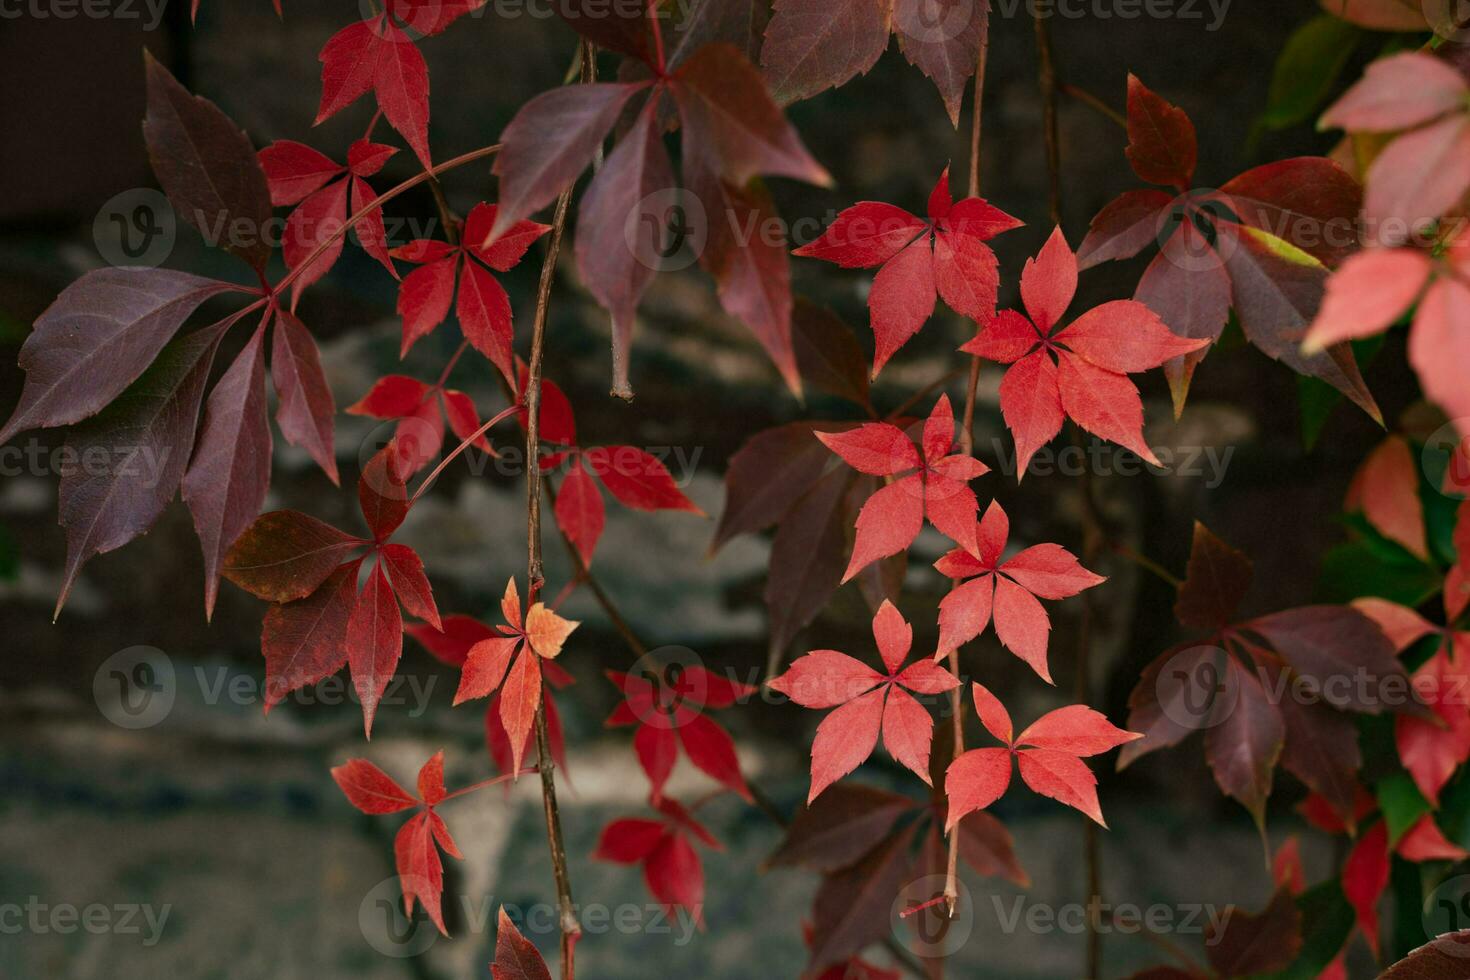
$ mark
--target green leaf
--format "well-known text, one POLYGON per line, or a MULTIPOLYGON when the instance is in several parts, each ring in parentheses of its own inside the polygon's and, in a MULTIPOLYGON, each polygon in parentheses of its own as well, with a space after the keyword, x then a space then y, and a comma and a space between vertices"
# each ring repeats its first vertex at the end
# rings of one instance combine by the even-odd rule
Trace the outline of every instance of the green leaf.
POLYGON ((1364 596, 1376 596, 1416 609, 1440 591, 1441 581, 1437 572, 1417 562, 1404 562, 1384 553, 1386 549, 1370 538, 1365 537, 1333 548, 1324 555, 1318 590, 1323 600, 1330 602, 1345 602, 1364 596))
POLYGON ((1305 23, 1290 36, 1276 62, 1266 107, 1257 124, 1268 129, 1277 130, 1296 125, 1310 118, 1330 93, 1361 36, 1361 31, 1353 25, 1328 15, 1321 15, 1305 23))
POLYGON ((1392 774, 1375 785, 1375 792, 1389 832, 1390 845, 1396 845, 1400 838, 1424 815, 1431 811, 1430 805, 1420 792, 1408 773, 1400 771, 1392 774))

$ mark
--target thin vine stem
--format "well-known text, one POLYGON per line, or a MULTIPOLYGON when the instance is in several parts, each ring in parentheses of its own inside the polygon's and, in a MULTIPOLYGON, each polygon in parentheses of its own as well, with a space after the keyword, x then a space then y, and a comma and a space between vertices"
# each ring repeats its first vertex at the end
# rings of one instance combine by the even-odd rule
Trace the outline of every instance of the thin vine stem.
MULTIPOLYGON (((527 527, 527 564, 530 595, 534 598, 544 585, 541 540, 541 488, 539 419, 544 346, 552 285, 574 186, 570 184, 558 197, 538 288, 524 396, 526 411, 527 527)), ((545 696, 536 710, 535 727, 537 753, 548 842, 558 902, 561 933, 561 980, 574 980, 574 949, 582 931, 575 907, 556 792, 553 754, 551 749, 545 696)), ((596 80, 595 54, 589 41, 582 41, 580 82, 585 85, 596 80)))
POLYGON ((1060 92, 1082 103, 1116 124, 1126 132, 1128 125, 1126 117, 1114 109, 1098 96, 1076 85, 1065 83, 1059 85, 1060 92))
MULTIPOLYGON (((968 197, 978 197, 980 193, 980 161, 983 114, 983 100, 989 37, 989 19, 987 9, 982 7, 980 45, 973 89, 973 107, 970 140, 968 197)), ((974 443, 973 426, 979 379, 980 359, 972 356, 967 379, 960 437, 961 452, 966 456, 973 455, 974 443)), ((948 915, 952 919, 957 911, 959 892, 958 870, 960 833, 957 824, 949 833, 946 875, 943 897, 948 915)), ((963 685, 958 685, 949 693, 953 736, 952 758, 958 758, 964 750, 963 685)), ((948 669, 957 679, 961 676, 958 646, 948 655, 948 669)), ((956 579, 950 588, 958 588, 960 583, 956 579)))

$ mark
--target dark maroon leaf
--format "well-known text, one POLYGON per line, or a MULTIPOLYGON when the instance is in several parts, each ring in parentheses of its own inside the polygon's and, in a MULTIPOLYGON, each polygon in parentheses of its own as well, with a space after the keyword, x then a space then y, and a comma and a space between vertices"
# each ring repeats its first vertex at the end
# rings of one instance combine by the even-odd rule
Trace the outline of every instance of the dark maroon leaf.
POLYGON ((1272 774, 1283 747, 1285 728, 1280 712, 1269 699, 1260 681, 1235 658, 1225 658, 1230 678, 1227 682, 1235 692, 1230 708, 1222 721, 1209 729, 1205 738, 1206 759, 1222 792, 1235 798, 1251 812, 1258 826, 1263 826, 1266 801, 1271 789, 1272 774))
POLYGON ((147 85, 147 112, 144 123, 144 135, 153 169, 177 214, 197 228, 207 241, 239 256, 257 270, 263 270, 272 250, 266 234, 272 211, 268 183, 248 136, 211 101, 191 94, 145 50, 147 85))
POLYGON ((1326 701, 1340 708, 1376 714, 1402 704, 1410 688, 1408 678, 1387 637, 1369 617, 1351 606, 1307 606, 1261 617, 1241 625, 1262 637, 1289 664, 1304 683, 1326 701))
MULTIPOLYGON (((1232 284, 1222 259, 1192 222, 1181 222, 1179 228, 1167 239, 1144 273, 1134 293, 1134 299, 1143 303, 1156 313, 1176 335, 1195 339, 1218 339, 1228 323, 1232 299, 1232 284)), ((1211 349, 1205 348, 1165 361, 1164 370, 1170 385, 1176 416, 1182 413, 1195 368, 1211 349)))
POLYGON ((832 454, 814 435, 814 431, 826 431, 831 426, 802 422, 795 422, 765 430, 750 438, 731 458, 725 479, 726 501, 711 548, 712 553, 735 536, 762 530, 778 522, 819 479, 830 463, 832 454))
POLYGON ((839 871, 856 863, 887 837, 901 816, 916 807, 910 798, 859 784, 840 781, 796 813, 778 849, 765 863, 766 867, 798 866, 824 874, 839 871))
POLYGON ((742 187, 757 175, 782 176, 822 185, 831 184, 831 176, 812 158, 776 103, 772 100, 758 71, 730 44, 711 44, 700 49, 679 69, 672 87, 685 131, 686 159, 691 148, 707 158, 703 165, 733 186, 742 187))
POLYGON ((580 205, 575 250, 578 271, 584 287, 612 314, 613 379, 612 394, 625 399, 632 397, 628 360, 636 309, 640 298, 655 273, 657 257, 664 254, 665 226, 661 223, 663 208, 649 196, 675 188, 672 170, 651 101, 640 113, 630 132, 615 146, 585 194, 580 205))
POLYGON ((905 58, 934 82, 944 102, 952 124, 958 127, 960 110, 968 82, 976 71, 981 45, 986 42, 990 9, 987 0, 893 0, 893 29, 905 58))
POLYGON ((707 43, 730 43, 752 63, 758 62, 763 37, 770 16, 769 3, 764 0, 704 0, 695 5, 670 33, 669 69, 676 69, 694 53, 707 43))
POLYGON ((909 826, 905 831, 891 836, 856 864, 824 879, 813 904, 814 931, 809 969, 818 974, 822 968, 846 961, 889 934, 892 907, 909 873, 908 849, 915 829, 909 826))
POLYGON ((1230 624, 1252 581, 1252 566, 1250 560, 1241 552, 1229 546, 1197 520, 1194 525, 1192 546, 1185 579, 1178 591, 1175 614, 1181 624, 1192 629, 1216 631, 1230 624))
POLYGON ((853 330, 833 313, 805 299, 796 299, 792 320, 792 340, 798 368, 802 379, 818 391, 846 399, 864 407, 870 407, 868 370, 865 356, 853 330))
POLYGON ((1205 946, 1207 958, 1220 977, 1244 977, 1284 970, 1294 962, 1302 946, 1302 915, 1289 890, 1281 887, 1274 895, 1268 907, 1258 914, 1246 913, 1232 906, 1222 928, 1217 933, 1212 929, 1207 933, 1205 946))
POLYGON ((217 595, 220 566, 226 551, 258 515, 270 483, 271 439, 266 408, 264 342, 266 326, 263 322, 215 387, 208 400, 198 445, 182 483, 182 495, 191 512, 204 556, 206 617, 211 616, 217 595))
POLYGON ((1412 951, 1406 958, 1391 966, 1381 974, 1379 980, 1463 980, 1470 957, 1470 929, 1443 935, 1412 951))
POLYGON ((1143 755, 1156 750, 1173 746, 1216 719, 1211 713, 1215 698, 1230 677, 1229 655, 1218 646, 1188 644, 1168 650, 1146 666, 1128 699, 1129 711, 1126 730, 1141 733, 1146 737, 1123 745, 1116 766, 1121 770, 1143 755))
POLYGON ((148 530, 176 491, 186 469, 198 421, 200 404, 217 345, 232 321, 226 321, 174 340, 127 390, 102 412, 70 431, 66 443, 75 464, 62 472, 59 490, 59 522, 66 530, 68 552, 56 609, 58 615, 82 565, 94 555, 114 550, 148 530))
POLYGON ((278 603, 295 601, 312 594, 363 541, 319 520, 297 511, 285 510, 260 515, 230 549, 220 571, 225 578, 259 598, 278 603))
POLYGON ((502 906, 498 913, 495 957, 491 967, 493 980, 552 980, 550 972, 536 947, 517 929, 502 906))
POLYGON ((814 620, 840 585, 847 562, 850 515, 845 503, 853 481, 851 472, 838 468, 823 476, 789 511, 781 521, 772 544, 770 567, 764 596, 769 612, 769 658, 776 664, 797 633, 814 620))
POLYGON ((1289 696, 1279 700, 1278 705, 1286 727, 1286 740, 1280 761, 1285 768, 1310 789, 1329 802, 1340 818, 1350 826, 1354 823, 1355 794, 1358 786, 1356 775, 1362 764, 1356 725, 1350 716, 1323 703, 1305 702, 1289 696))
POLYGON ((567 24, 598 47, 628 55, 649 63, 652 58, 649 20, 647 14, 649 4, 631 0, 562 0, 556 4, 555 10, 567 24))
POLYGON ((839 86, 856 75, 870 70, 887 47, 891 25, 891 5, 870 0, 776 0, 761 54, 762 67, 776 99, 783 103, 806 99, 826 89, 839 86))
POLYGON ((1286 241, 1333 267, 1360 247, 1357 220, 1363 197, 1361 185, 1335 162, 1323 157, 1296 157, 1253 168, 1227 182, 1219 189, 1241 220, 1286 241))
POLYGON ((103 268, 88 273, 66 288, 38 319, 20 351, 19 366, 28 374, 17 409, 0 433, 0 443, 27 429, 69 425, 99 412, 142 374, 190 315, 207 299, 240 288, 231 284, 164 269, 103 268))
POLYGON ((274 329, 271 359, 272 380, 278 395, 277 422, 287 441, 305 449, 335 484, 340 484, 334 452, 334 400, 321 365, 317 346, 304 324, 287 310, 278 310, 274 329))
POLYGON ((519 221, 554 200, 587 167, 628 100, 646 86, 642 84, 591 84, 563 87, 545 92, 523 105, 502 134, 502 148, 495 161, 494 172, 500 179, 500 196, 490 238, 497 238, 519 221))
POLYGON ((1382 415, 1361 376, 1349 344, 1343 343, 1311 356, 1301 353, 1301 342, 1322 301, 1328 270, 1319 261, 1281 240, 1259 230, 1222 221, 1216 223, 1218 246, 1231 279, 1233 305, 1247 339, 1262 351, 1302 374, 1318 378, 1335 387, 1382 425, 1382 415))

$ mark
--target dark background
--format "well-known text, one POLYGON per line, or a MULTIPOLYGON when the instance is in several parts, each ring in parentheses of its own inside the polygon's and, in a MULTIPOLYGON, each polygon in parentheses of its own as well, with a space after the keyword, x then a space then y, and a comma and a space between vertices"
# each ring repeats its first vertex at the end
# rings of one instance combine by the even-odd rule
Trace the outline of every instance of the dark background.
MULTIPOLYGON (((399 818, 361 818, 342 801, 326 770, 346 757, 365 754, 406 782, 435 749, 446 748, 451 786, 486 776, 479 707, 449 708, 456 677, 407 640, 400 673, 430 690, 423 703, 382 710, 369 746, 355 704, 286 704, 264 720, 258 703, 260 602, 226 585, 211 625, 202 618, 201 562, 186 509, 175 503, 146 537, 89 563, 58 623, 50 623, 65 543, 55 520, 56 475, 43 469, 0 478, 5 653, 0 658, 0 902, 169 904, 172 917, 155 947, 132 935, 30 934, 0 946, 0 974, 19 977, 389 977, 485 975, 494 929, 460 908, 450 913, 454 936, 417 957, 383 956, 365 938, 385 923, 371 895, 394 896, 390 840, 399 818), (145 731, 117 728, 99 710, 93 682, 109 657, 140 644, 162 652, 178 693, 171 713, 145 731), (214 685, 232 677, 246 693, 222 698, 214 685)), ((206 0, 192 30, 183 4, 170 4, 155 31, 136 18, 19 18, 0 22, 0 52, 11 79, 0 105, 0 404, 14 405, 21 381, 14 355, 36 315, 79 273, 100 264, 92 220, 115 193, 154 185, 141 141, 143 46, 242 124, 257 146, 291 137, 340 158, 372 114, 369 98, 314 129, 320 45, 358 14, 355 5, 288 0, 284 22, 262 1, 206 0)), ((1118 539, 1181 573, 1196 517, 1255 558, 1257 579, 1246 611, 1281 609, 1319 596, 1318 559, 1345 534, 1336 517, 1348 478, 1379 430, 1351 405, 1338 405, 1313 449, 1302 445, 1297 378, 1249 347, 1216 350, 1199 370, 1188 411, 1174 423, 1161 373, 1142 378, 1151 445, 1233 452, 1220 486, 1188 474, 1096 477, 1105 512, 1118 539)), ((842 402, 796 403, 750 335, 720 311, 708 279, 696 271, 661 276, 643 301, 633 359, 634 404, 608 399, 607 318, 577 286, 569 260, 559 273, 547 346, 548 374, 572 395, 583 442, 683 447, 698 463, 685 492, 717 517, 726 459, 754 432, 798 417, 851 417, 842 402)), ((1128 70, 1192 114, 1200 131, 1200 186, 1222 183, 1251 164, 1331 147, 1307 125, 1248 144, 1284 37, 1316 11, 1307 0, 1268 4, 1236 0, 1215 33, 1201 20, 1055 19, 1059 75, 1121 109, 1128 70)), ((1102 763, 1104 895, 1113 902, 1263 904, 1271 885, 1247 813, 1218 794, 1196 740, 1147 758, 1118 778, 1102 763)), ((593 570, 648 644, 685 644, 712 666, 756 678, 763 663, 765 541, 747 537, 706 558, 714 523, 684 514, 635 515, 609 503, 609 525, 593 570)), ((932 85, 891 46, 872 74, 790 109, 790 118, 837 185, 825 191, 778 180, 772 188, 786 217, 826 217, 858 199, 884 200, 919 212, 938 173, 952 160, 962 189, 970 107, 955 132, 932 85)), ((794 976, 813 879, 755 867, 779 837, 758 812, 723 797, 700 810, 728 848, 706 858, 708 931, 687 945, 653 931, 587 938, 577 957, 586 976, 646 976, 652 962, 680 977, 794 976)), ((572 742, 572 793, 563 811, 579 901, 646 903, 637 871, 590 862, 597 831, 610 816, 640 812, 644 787, 626 735, 601 728, 616 693, 600 672, 632 661, 599 609, 580 591, 564 609, 585 622, 562 660, 579 682, 559 697, 572 742)), ((575 39, 559 21, 485 15, 421 44, 431 69, 432 143, 438 160, 493 142, 519 104, 562 80, 575 39)), ((985 109, 982 192, 1029 225, 998 240, 1004 306, 1015 302, 1018 269, 1049 234, 1033 29, 1023 7, 994 17, 985 109)), ((451 469, 400 536, 424 553, 441 610, 488 616, 508 575, 524 572, 523 486, 516 478, 451 469)), ((444 325, 398 366, 394 283, 352 246, 329 278, 307 293, 299 313, 320 340, 339 408, 361 397, 376 375, 399 371, 432 380, 459 338, 444 325)), ((549 899, 550 877, 533 786, 502 799, 494 790, 445 808, 467 860, 449 863, 448 893, 526 906, 549 899)), ((1140 667, 1178 639, 1169 586, 1105 556, 1093 659, 1093 702, 1119 724, 1140 667)), ((1075 248, 1099 207, 1134 184, 1116 125, 1072 99, 1061 102, 1064 228, 1075 248)), ((1013 829, 1035 903, 1065 903, 1083 894, 1079 819, 1049 801, 1015 791, 995 810, 1013 829)), ((757 702, 722 713, 752 777, 787 810, 803 799, 814 712, 757 702)), ((1002 932, 990 899, 1016 889, 972 878, 978 921, 958 975, 1078 976, 1084 941, 1068 933, 1002 932)), ((1050 691, 988 635, 968 652, 967 671, 1003 693, 1019 723, 1063 702, 1072 682, 1079 600, 1052 605, 1051 667, 1062 687, 1050 691)), ((991 475, 975 485, 1011 512, 1014 543, 1054 540, 1080 550, 1076 479, 991 475)), ((944 309, 886 370, 874 399, 890 408, 949 369, 967 328, 944 309)), ((351 528, 356 502, 278 438, 269 509, 291 506, 351 528)), ((862 293, 871 276, 795 259, 795 290, 839 310, 871 345, 862 293)), ((868 650, 867 611, 848 588, 795 646, 868 650)), ((1391 421, 1414 395, 1397 337, 1364 372, 1391 421)), ((1087 272, 1077 304, 1128 296, 1148 257, 1087 272)), ((931 647, 940 580, 916 560, 903 607, 931 647)), ((994 465, 997 445, 1012 451, 995 403, 998 369, 983 372, 976 454, 994 465)), ((231 277, 245 271, 180 228, 168 266, 231 277)), ((489 415, 505 404, 487 363, 470 355, 451 377, 489 415)), ((495 194, 487 165, 447 175, 444 188, 458 213, 495 194)), ((1162 956, 1139 937, 1108 937, 1105 975, 1118 976, 1162 956)), ((506 281, 525 341, 540 247, 506 281)), ((1268 827, 1274 845, 1301 826, 1291 808, 1302 788, 1281 776, 1268 827)), ((347 481, 374 426, 339 415, 338 456, 347 481)), ((1335 867, 1331 845, 1316 836, 1304 842, 1310 881, 1335 867)), ((389 216, 431 217, 429 196, 409 193, 389 206, 389 216)), ((373 183, 380 191, 415 172, 407 149, 373 183)), ((711 785, 682 763, 673 790, 698 799, 711 785)), ((913 791, 913 781, 878 759, 863 776, 913 791)), ((571 572, 559 541, 547 535, 551 588, 571 572)), ((15 445, 60 446, 60 432, 21 435, 15 445)), ((1202 937, 1183 932, 1173 940, 1198 950, 1202 937)))

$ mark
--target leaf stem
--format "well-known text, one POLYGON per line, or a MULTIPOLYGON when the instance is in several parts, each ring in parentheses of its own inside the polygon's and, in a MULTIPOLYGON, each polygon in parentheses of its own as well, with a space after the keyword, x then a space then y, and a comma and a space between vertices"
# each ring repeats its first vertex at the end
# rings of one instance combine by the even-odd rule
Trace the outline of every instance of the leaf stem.
MULTIPOLYGON (((980 46, 974 84, 972 125, 970 139, 969 197, 978 197, 980 192, 980 161, 984 88, 989 38, 988 5, 981 6, 980 46)), ((979 358, 971 357, 969 367, 960 435, 960 447, 964 456, 972 455, 974 446, 973 424, 977 397, 980 366, 979 358)), ((945 887, 943 893, 946 910, 950 918, 955 917, 959 893, 958 889, 959 833, 957 825, 949 834, 945 887)), ((953 731, 952 760, 964 752, 963 685, 959 685, 949 692, 953 731)), ((948 668, 956 678, 960 677, 959 651, 957 647, 949 653, 948 668)), ((952 582, 952 590, 960 585, 959 579, 952 582)))
POLYGON ((484 423, 474 432, 461 441, 457 447, 436 465, 436 466, 418 487, 408 503, 410 509, 449 464, 492 427, 514 414, 520 406, 514 403, 484 423))
POLYGON ((535 772, 535 767, 526 767, 516 772, 504 774, 481 781, 448 794, 439 802, 441 803, 464 796, 490 786, 504 783, 535 772))
POLYGON ((1088 106, 1126 131, 1128 126, 1126 117, 1110 106, 1098 96, 1078 86, 1066 83, 1062 83, 1059 87, 1060 92, 1088 106))
POLYGON ((346 235, 349 230, 380 206, 420 184, 433 179, 444 173, 498 152, 502 146, 497 143, 462 154, 414 176, 391 188, 364 205, 329 236, 320 242, 307 257, 293 268, 275 285, 272 292, 278 296, 307 269, 321 254, 346 235))

